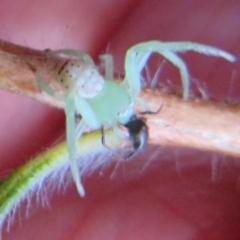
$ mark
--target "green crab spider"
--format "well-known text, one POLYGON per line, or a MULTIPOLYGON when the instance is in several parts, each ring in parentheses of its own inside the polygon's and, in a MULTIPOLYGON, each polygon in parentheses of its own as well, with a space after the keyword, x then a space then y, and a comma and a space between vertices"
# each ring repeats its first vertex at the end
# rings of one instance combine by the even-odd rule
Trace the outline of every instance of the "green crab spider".
POLYGON ((87 126, 93 129, 98 129, 103 126, 112 127, 119 136, 119 124, 127 127, 131 141, 138 151, 142 149, 147 141, 147 125, 135 116, 135 105, 139 103, 147 107, 143 100, 139 99, 138 95, 141 89, 141 72, 152 53, 155 52, 163 56, 179 69, 183 88, 183 96, 186 100, 189 96, 189 74, 186 65, 176 53, 190 50, 204 54, 223 58, 231 62, 235 61, 235 57, 228 53, 217 48, 201 44, 189 42, 170 42, 150 41, 137 44, 130 48, 127 52, 125 59, 125 77, 122 83, 118 83, 114 81, 113 70, 113 61, 111 55, 103 55, 99 57, 105 62, 105 76, 102 76, 89 55, 84 52, 66 49, 49 52, 52 54, 63 54, 81 58, 80 60, 74 59, 66 60, 62 65, 57 67, 57 79, 64 93, 62 94, 57 93, 37 75, 36 76, 38 85, 42 90, 55 97, 65 102, 66 126, 66 134, 68 153, 72 175, 78 191, 81 196, 86 195, 82 185, 79 171, 77 163, 76 148, 76 140, 80 138, 87 126), (76 127, 75 115, 76 111, 82 118, 76 127), (134 130, 132 129, 134 125, 138 127, 134 130), (139 141, 137 145, 135 141, 139 141))

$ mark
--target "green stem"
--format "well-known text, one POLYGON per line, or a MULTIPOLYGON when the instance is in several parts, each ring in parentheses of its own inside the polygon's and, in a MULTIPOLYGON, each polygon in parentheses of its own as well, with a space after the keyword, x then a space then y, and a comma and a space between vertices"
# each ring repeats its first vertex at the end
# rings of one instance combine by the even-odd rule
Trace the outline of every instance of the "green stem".
MULTIPOLYGON (((67 154, 66 142, 63 142, 32 159, 24 165, 20 167, 0 182, 0 228, 8 215, 20 204, 22 200, 26 199, 29 193, 36 191, 38 184, 43 182, 49 176, 57 171, 61 171, 62 167, 67 164, 69 165, 68 161, 67 154)), ((101 133, 97 131, 85 135, 77 142, 80 147, 81 154, 79 151, 77 156, 84 156, 87 154, 95 152, 104 148, 101 142, 101 133)), ((109 147, 114 148, 118 148, 122 144, 122 140, 120 140, 111 130, 106 132, 107 143, 109 147)))

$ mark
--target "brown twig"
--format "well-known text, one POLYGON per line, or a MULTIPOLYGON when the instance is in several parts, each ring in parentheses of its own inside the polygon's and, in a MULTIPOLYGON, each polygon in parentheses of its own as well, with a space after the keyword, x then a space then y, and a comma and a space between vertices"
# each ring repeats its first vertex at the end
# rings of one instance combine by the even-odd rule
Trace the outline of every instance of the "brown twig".
MULTIPOLYGON (((225 103, 210 101, 204 101, 197 99, 193 99, 186 101, 175 95, 163 93, 158 89, 153 90, 143 90, 141 95, 152 107, 157 109, 163 103, 163 108, 158 115, 148 115, 148 123, 150 135, 150 142, 154 144, 186 147, 218 152, 234 156, 240 156, 240 128, 239 124, 240 112, 240 106, 232 105, 225 103)), ((34 71, 43 77, 43 80, 50 84, 52 88, 57 90, 56 77, 56 65, 61 59, 60 57, 51 55, 45 52, 30 49, 5 42, 0 41, 0 87, 6 90, 32 97, 38 100, 52 105, 58 107, 64 107, 63 103, 49 96, 38 88, 36 82, 34 71)))
POLYGON ((3 89, 27 96, 31 97, 54 106, 62 108, 63 107, 63 103, 52 97, 48 95, 44 92, 37 86, 36 79, 34 73, 38 73, 42 78, 42 80, 50 84, 53 89, 57 91, 58 89, 58 85, 55 80, 56 78, 56 65, 64 59, 56 55, 48 54, 47 52, 31 49, 0 40, 0 87, 3 89))
POLYGON ((217 152, 228 155, 240 157, 240 127, 239 123, 240 113, 240 105, 231 105, 227 103, 214 101, 205 101, 198 99, 193 99, 186 101, 175 95, 163 93, 158 90, 147 90, 142 92, 142 97, 148 101, 153 106, 159 106, 159 103, 163 104, 162 110, 155 116, 150 114, 148 117, 148 123, 150 134, 150 142, 154 144, 168 145, 173 146, 192 148, 217 152))

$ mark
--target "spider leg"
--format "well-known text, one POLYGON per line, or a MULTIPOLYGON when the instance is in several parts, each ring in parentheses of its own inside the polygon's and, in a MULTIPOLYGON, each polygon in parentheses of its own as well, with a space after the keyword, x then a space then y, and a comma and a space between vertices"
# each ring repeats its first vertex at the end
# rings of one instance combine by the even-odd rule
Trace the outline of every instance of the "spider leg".
POLYGON ((129 87, 132 95, 133 96, 137 95, 140 91, 141 87, 141 75, 140 75, 142 70, 146 64, 147 61, 151 54, 151 52, 137 52, 139 53, 132 52, 131 54, 127 54, 126 56, 125 63, 125 69, 126 75, 122 84, 129 87), (132 71, 131 72, 132 69, 136 69, 132 71))
POLYGON ((114 68, 113 63, 113 59, 112 55, 108 54, 103 54, 105 55, 101 55, 100 58, 102 60, 105 62, 105 79, 108 80, 113 80, 114 76, 113 72, 114 68))
POLYGON ((75 92, 71 92, 68 96, 66 100, 65 110, 66 118, 66 124, 67 146, 70 164, 72 175, 78 191, 81 196, 85 196, 85 192, 82 184, 79 172, 79 170, 77 162, 77 158, 76 153, 77 153, 76 149, 75 132, 75 92))
POLYGON ((137 53, 130 48, 127 52, 125 60, 125 76, 123 84, 129 83, 128 84, 128 85, 130 89, 130 93, 132 97, 135 97, 140 92, 141 88, 141 79, 140 72, 141 74, 140 66, 138 66, 138 62, 140 65, 141 60, 144 58, 143 53, 137 60, 137 53))
POLYGON ((86 123, 83 118, 78 124, 75 131, 75 140, 77 141, 82 135, 86 126, 88 125, 86 123))
MULTIPOLYGON (((165 50, 168 50, 172 52, 181 52, 192 51, 211 56, 220 57, 225 59, 228 61, 232 62, 236 61, 236 57, 229 53, 218 48, 210 46, 203 44, 196 43, 190 42, 170 42, 162 43, 162 42, 160 43, 165 45, 164 46, 165 50)), ((160 50, 161 52, 163 51, 161 50, 160 50)))
POLYGON ((138 68, 138 69, 140 73, 145 66, 149 58, 152 53, 150 52, 139 52, 136 57, 136 61, 138 68))
POLYGON ((202 54, 214 56, 223 58, 231 62, 235 61, 236 59, 234 56, 220 49, 202 44, 195 43, 189 42, 166 42, 166 43, 159 41, 150 41, 137 44, 130 48, 127 52, 125 60, 125 73, 126 71, 125 79, 129 84, 130 89, 132 96, 136 95, 140 92, 141 88, 141 78, 140 74, 149 57, 151 53, 156 52, 162 55, 170 61, 179 68, 183 85, 184 92, 183 93, 185 99, 187 99, 189 95, 189 76, 187 68, 183 60, 182 60, 173 52, 178 52, 193 51, 198 52, 202 54))
POLYGON ((82 51, 80 51, 69 49, 61 49, 59 50, 55 50, 50 52, 53 54, 63 54, 71 56, 80 57, 85 61, 83 62, 85 62, 93 66, 95 66, 94 62, 90 56, 86 53, 82 51))
POLYGON ((105 128, 101 127, 101 133, 102 137, 101 138, 101 142, 103 146, 107 147, 105 141, 105 134, 104 129, 105 128))
MULTIPOLYGON (((78 112, 82 117, 89 127, 93 129, 97 129, 100 128, 101 125, 95 115, 94 112, 86 100, 86 99, 83 98, 77 95, 75 99, 75 103, 76 109, 78 112)), ((80 127, 77 126, 76 131, 76 133, 80 132, 80 127)), ((77 136, 78 138, 81 136, 77 136)))
POLYGON ((56 92, 45 82, 41 79, 39 75, 35 74, 36 80, 38 87, 44 91, 48 94, 60 100, 61 101, 65 101, 66 97, 62 94, 56 92))
POLYGON ((131 92, 131 96, 137 96, 141 89, 141 72, 146 64, 152 52, 147 49, 145 50, 143 45, 141 50, 137 47, 136 51, 134 47, 130 48, 127 53, 126 55, 125 62, 125 71, 126 73, 124 81, 125 84, 127 82, 131 92))
POLYGON ((77 150, 76 141, 80 138, 83 133, 85 128, 87 125, 95 129, 101 127, 95 116, 91 108, 85 99, 80 97, 74 92, 69 94, 67 98, 65 109, 66 118, 67 138, 67 144, 69 156, 71 171, 79 193, 81 196, 85 196, 85 192, 81 182, 77 160, 77 150), (75 108, 82 117, 82 118, 75 129, 75 108))
POLYGON ((191 42, 170 42, 152 41, 148 41, 150 42, 146 42, 140 43, 135 45, 128 50, 131 52, 148 52, 153 53, 151 52, 156 52, 160 54, 165 51, 178 52, 194 51, 203 54, 211 56, 220 57, 226 59, 227 61, 234 62, 236 59, 236 57, 229 53, 218 48, 202 44, 195 43, 191 42))
POLYGON ((182 83, 183 87, 183 97, 184 99, 188 99, 189 95, 190 83, 189 77, 189 73, 187 68, 186 65, 183 60, 174 53, 169 51, 163 51, 165 52, 161 52, 161 56, 162 55, 167 59, 174 65, 179 69, 182 83))
POLYGON ((148 111, 140 112, 140 114, 145 115, 155 115, 159 113, 162 108, 163 105, 159 105, 161 106, 155 111, 149 111, 151 110, 148 111))
POLYGON ((101 142, 104 147, 111 151, 113 150, 111 148, 107 146, 105 136, 105 132, 104 127, 101 127, 101 136, 102 134, 101 138, 101 142))

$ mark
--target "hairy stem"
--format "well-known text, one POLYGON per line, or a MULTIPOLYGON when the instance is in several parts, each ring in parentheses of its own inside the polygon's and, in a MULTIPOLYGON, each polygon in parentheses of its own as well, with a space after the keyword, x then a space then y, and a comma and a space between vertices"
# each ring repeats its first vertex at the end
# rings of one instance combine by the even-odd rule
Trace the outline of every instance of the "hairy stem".
MULTIPOLYGON (((29 194, 34 193, 38 186, 51 177, 51 174, 58 173, 57 175, 58 181, 60 178, 64 179, 64 174, 59 172, 65 166, 69 167, 66 143, 64 142, 59 144, 53 148, 48 150, 34 158, 29 160, 26 164, 20 167, 4 179, 0 184, 0 228, 5 220, 18 205, 23 200, 29 197, 29 194)), ((96 131, 87 134, 81 137, 78 142, 78 153, 77 151, 78 159, 91 153, 94 154, 98 151, 103 152, 104 148, 101 141, 101 131, 96 131)), ((106 142, 109 148, 115 150, 124 145, 125 141, 116 136, 113 131, 105 131, 106 142)), ((80 161, 80 166, 83 172, 89 168, 85 162, 83 165, 80 161)), ((98 166, 100 161, 98 158, 98 162, 91 161, 89 164, 98 166)))

